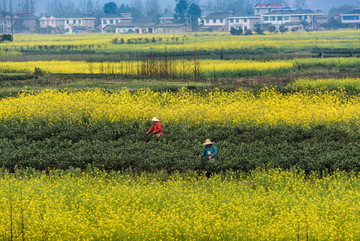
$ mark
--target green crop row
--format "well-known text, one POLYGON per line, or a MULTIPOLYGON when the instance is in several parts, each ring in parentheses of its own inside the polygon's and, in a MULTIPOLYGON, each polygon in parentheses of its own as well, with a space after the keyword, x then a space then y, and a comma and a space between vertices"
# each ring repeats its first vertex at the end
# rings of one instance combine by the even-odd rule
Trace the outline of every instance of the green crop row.
POLYGON ((113 124, 71 125, 55 124, 51 126, 46 124, 40 125, 23 125, 7 123, 0 125, 0 165, 11 170, 15 168, 34 168, 40 170, 51 168, 67 169, 71 167, 80 168, 85 168, 89 165, 110 170, 124 170, 131 169, 138 172, 156 172, 162 170, 170 172, 175 171, 200 171, 206 169, 217 172, 229 170, 246 172, 255 169, 260 166, 289 169, 299 167, 309 173, 313 171, 319 172, 340 170, 360 172, 360 135, 356 129, 347 128, 318 126, 312 128, 292 127, 282 127, 268 128, 243 126, 231 127, 212 126, 195 128, 182 125, 164 125, 164 136, 160 138, 145 134, 149 126, 141 124, 122 125, 118 123, 113 124), (215 142, 219 152, 216 163, 205 167, 202 160, 197 157, 202 151, 202 144, 208 137, 215 142))

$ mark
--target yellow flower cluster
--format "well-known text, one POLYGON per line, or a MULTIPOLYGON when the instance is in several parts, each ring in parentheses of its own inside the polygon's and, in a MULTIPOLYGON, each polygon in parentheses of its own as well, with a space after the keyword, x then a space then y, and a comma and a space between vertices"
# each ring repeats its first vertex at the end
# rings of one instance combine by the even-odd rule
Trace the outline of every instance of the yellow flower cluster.
POLYGON ((252 92, 243 91, 225 92, 220 90, 201 94, 183 90, 176 93, 168 92, 154 92, 150 90, 141 90, 131 93, 124 89, 113 93, 109 93, 101 90, 72 92, 51 90, 32 94, 22 94, 16 98, 5 98, 0 101, 0 121, 36 122, 43 121, 50 123, 59 122, 75 123, 108 121, 113 122, 146 122, 154 116, 158 117, 163 123, 186 123, 196 125, 215 123, 223 125, 245 124, 256 125, 271 125, 308 126, 320 124, 333 124, 340 123, 348 125, 353 124, 360 125, 359 115, 360 111, 360 96, 349 96, 344 92, 298 92, 287 94, 283 94, 273 90, 266 90, 255 96, 252 92))
POLYGON ((68 74, 76 73, 91 74, 106 74, 141 75, 152 75, 164 73, 177 75, 184 74, 186 75, 193 74, 196 67, 200 74, 202 74, 206 76, 213 75, 214 72, 219 73, 222 75, 236 75, 236 73, 256 71, 258 72, 279 71, 288 70, 293 67, 292 63, 285 61, 271 61, 267 62, 238 60, 227 61, 217 60, 206 60, 192 61, 186 60, 182 61, 178 60, 169 62, 161 61, 157 61, 150 63, 147 61, 144 62, 140 61, 106 62, 65 61, 37 61, 15 62, 1 62, 0 73, 32 73, 36 67, 46 72, 55 74, 59 73, 68 74))
POLYGON ((360 240, 359 230, 360 221, 358 217, 360 210, 358 203, 360 192, 360 178, 339 173, 322 179, 315 177, 307 177, 300 171, 287 172, 276 170, 264 171, 256 170, 245 178, 233 180, 231 176, 224 178, 216 176, 209 179, 176 174, 165 182, 159 181, 155 178, 144 175, 135 178, 118 173, 87 172, 74 175, 61 172, 31 176, 23 176, 21 180, 4 173, 0 179, 0 230, 1 238, 7 240, 222 240, 360 240))
POLYGON ((337 79, 331 78, 333 79, 319 79, 315 80, 307 79, 300 79, 293 82, 286 87, 292 89, 297 90, 321 90, 319 91, 328 90, 339 90, 356 91, 360 91, 360 78, 353 78, 337 79))

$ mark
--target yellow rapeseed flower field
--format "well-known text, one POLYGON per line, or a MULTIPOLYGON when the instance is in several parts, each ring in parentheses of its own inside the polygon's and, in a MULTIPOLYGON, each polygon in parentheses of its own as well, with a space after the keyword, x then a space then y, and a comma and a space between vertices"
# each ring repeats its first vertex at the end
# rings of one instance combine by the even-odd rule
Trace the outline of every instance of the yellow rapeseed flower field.
POLYGON ((360 78, 353 78, 337 79, 331 78, 333 79, 318 79, 314 80, 308 79, 300 79, 293 82, 286 87, 292 89, 297 90, 317 90, 321 91, 328 90, 339 90, 356 91, 360 91, 360 78))
POLYGON ((104 121, 133 123, 134 122, 146 122, 155 115, 164 123, 184 123, 194 125, 210 124, 231 125, 247 124, 252 125, 264 125, 275 126, 280 125, 297 126, 329 125, 333 124, 360 125, 359 115, 360 111, 360 97, 356 95, 349 96, 343 91, 321 92, 296 92, 288 94, 283 94, 271 89, 262 91, 257 95, 244 91, 225 92, 220 90, 208 92, 201 94, 183 90, 176 93, 168 92, 156 92, 146 89, 133 92, 125 89, 112 93, 100 90, 75 92, 54 90, 44 91, 34 94, 21 94, 17 97, 4 98, 0 100, 0 121, 39 122, 56 123, 54 122, 77 123, 91 122, 95 123, 104 121))
POLYGON ((233 179, 231 175, 226 177, 216 176, 209 179, 176 174, 164 182, 144 174, 136 177, 118 173, 104 173, 97 171, 73 174, 59 171, 16 178, 9 174, 2 174, 0 181, 0 238, 6 240, 222 240, 360 240, 360 223, 359 215, 360 179, 356 176, 349 176, 339 172, 322 179, 315 176, 306 177, 300 170, 291 172, 276 170, 265 171, 257 170, 240 179, 233 179))
POLYGON ((46 51, 51 48, 53 51, 74 50, 91 50, 99 52, 145 52, 162 51, 166 48, 167 50, 176 52, 197 50, 202 51, 241 49, 254 49, 271 48, 276 49, 291 50, 295 49, 300 50, 318 48, 359 48, 360 44, 357 30, 339 30, 337 31, 295 32, 290 32, 283 34, 274 34, 243 36, 233 36, 228 33, 198 33, 176 34, 128 34, 124 35, 114 34, 51 35, 29 34, 17 34, 12 43, 1 43, 0 48, 13 51, 35 50, 40 51, 46 51), (133 44, 126 44, 129 39, 152 39, 154 38, 158 40, 155 42, 149 41, 149 43, 133 44), (116 38, 122 38, 125 44, 112 44, 112 40, 116 38))
POLYGON ((14 62, 1 62, 0 73, 33 73, 36 67, 48 73, 56 74, 60 73, 65 74, 79 73, 88 74, 111 74, 134 75, 154 75, 163 72, 170 74, 179 75, 183 74, 187 75, 192 74, 197 67, 199 74, 206 76, 212 76, 214 72, 221 76, 233 76, 239 73, 247 73, 251 75, 251 72, 282 72, 288 70, 293 67, 293 63, 286 61, 270 61, 266 62, 239 60, 226 61, 216 60, 201 60, 197 61, 183 60, 185 61, 178 60, 169 62, 159 61, 150 62, 135 61, 107 62, 66 61, 36 61, 14 62))

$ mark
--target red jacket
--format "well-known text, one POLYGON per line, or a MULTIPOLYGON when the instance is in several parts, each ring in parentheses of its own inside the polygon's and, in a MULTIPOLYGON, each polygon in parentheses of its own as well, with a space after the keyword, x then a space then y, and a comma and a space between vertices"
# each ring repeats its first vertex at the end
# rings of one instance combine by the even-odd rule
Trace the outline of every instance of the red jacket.
POLYGON ((162 124, 161 126, 160 122, 156 122, 148 131, 147 133, 155 132, 155 134, 158 134, 163 135, 162 124))

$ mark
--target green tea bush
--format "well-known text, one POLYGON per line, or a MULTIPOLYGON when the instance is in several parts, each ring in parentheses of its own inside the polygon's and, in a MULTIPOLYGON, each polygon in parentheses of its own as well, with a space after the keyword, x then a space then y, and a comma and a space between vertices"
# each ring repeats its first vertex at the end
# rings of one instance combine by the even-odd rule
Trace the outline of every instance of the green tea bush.
POLYGON ((273 128, 261 127, 239 126, 230 127, 210 126, 197 128, 183 125, 164 125, 164 136, 160 138, 145 134, 151 123, 126 125, 119 123, 108 123, 84 125, 69 125, 60 123, 52 125, 42 124, 38 125, 7 123, 0 126, 0 165, 11 170, 18 168, 34 168, 38 170, 53 168, 67 169, 71 167, 84 169, 89 165, 110 170, 133 170, 137 172, 157 172, 161 170, 172 172, 176 170, 181 172, 192 171, 201 171, 204 167, 202 161, 197 157, 203 150, 202 143, 208 138, 214 141, 219 152, 216 163, 207 167, 216 172, 231 170, 247 172, 262 166, 287 169, 299 167, 308 173, 340 170, 360 172, 360 135, 355 128, 347 128, 323 126, 316 126, 312 128, 294 127, 277 127, 273 128))

